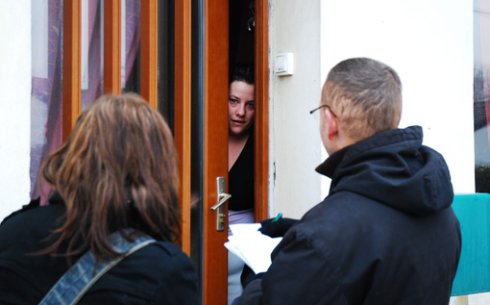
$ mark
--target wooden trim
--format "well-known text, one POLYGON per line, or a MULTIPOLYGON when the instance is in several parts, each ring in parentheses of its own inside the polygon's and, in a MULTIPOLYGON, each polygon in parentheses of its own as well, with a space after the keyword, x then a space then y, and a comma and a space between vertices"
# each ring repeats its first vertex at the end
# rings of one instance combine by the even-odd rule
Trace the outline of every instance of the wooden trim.
POLYGON ((191 225, 190 213, 191 191, 191 39, 191 16, 192 12, 191 7, 191 0, 180 0, 175 2, 175 40, 174 44, 175 52, 174 64, 175 69, 174 86, 174 136, 176 148, 179 157, 178 161, 179 173, 181 180, 181 186, 179 196, 181 204, 181 230, 182 234, 181 245, 183 251, 190 255, 191 225))
POLYGON ((117 95, 121 93, 122 88, 121 81, 121 0, 105 0, 104 3, 104 76, 104 93, 117 95))
POLYGON ((216 212, 209 209, 217 202, 217 185, 216 180, 218 176, 228 177, 228 121, 228 113, 225 108, 228 97, 229 67, 229 20, 229 0, 212 0, 204 2, 204 145, 204 174, 203 197, 203 249, 202 270, 204 275, 202 284, 203 290, 203 305, 227 304, 227 298, 227 252, 223 245, 226 241, 228 233, 226 228, 222 231, 216 231, 216 212))
POLYGON ((145 98, 154 109, 158 109, 158 0, 145 0, 141 2, 141 16, 140 20, 141 45, 140 49, 141 59, 141 75, 140 84, 142 97, 145 98))
POLYGON ((269 135, 268 120, 268 84, 269 86, 268 78, 269 74, 268 59, 268 0, 256 0, 255 22, 256 26, 255 31, 255 92, 256 101, 255 126, 255 204, 254 211, 256 220, 262 220, 268 218, 268 161, 269 157, 268 150, 269 135))
POLYGON ((62 136, 64 141, 67 138, 72 128, 75 124, 77 118, 81 111, 81 0, 64 0, 63 50, 63 121, 63 129, 62 136))

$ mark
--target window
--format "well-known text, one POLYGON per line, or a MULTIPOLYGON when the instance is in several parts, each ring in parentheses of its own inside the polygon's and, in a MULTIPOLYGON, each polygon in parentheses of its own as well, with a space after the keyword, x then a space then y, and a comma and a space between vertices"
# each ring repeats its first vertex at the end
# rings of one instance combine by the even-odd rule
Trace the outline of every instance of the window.
POLYGON ((475 168, 476 192, 490 192, 490 2, 482 0, 475 0, 474 5, 474 119, 475 141, 475 168))
MULTIPOLYGON (((41 197, 41 202, 46 203, 50 189, 38 176, 39 167, 44 157, 55 150, 62 142, 80 111, 89 105, 104 92, 139 91, 139 69, 137 59, 140 48, 140 0, 116 0, 112 1, 90 0, 65 1, 61 0, 40 0, 32 2, 32 59, 31 128, 31 163, 30 167, 31 185, 31 198, 41 197), (110 22, 103 22, 110 17, 110 22)), ((156 73, 156 68, 147 73, 156 73)))

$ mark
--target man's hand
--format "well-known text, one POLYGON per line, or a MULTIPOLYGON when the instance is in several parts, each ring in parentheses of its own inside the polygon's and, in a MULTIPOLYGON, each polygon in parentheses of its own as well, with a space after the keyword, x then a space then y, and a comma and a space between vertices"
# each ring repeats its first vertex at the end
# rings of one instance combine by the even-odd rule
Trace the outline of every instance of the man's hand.
POLYGON ((267 235, 271 237, 282 237, 289 229, 291 227, 296 224, 300 220, 289 218, 284 218, 280 216, 275 218, 270 218, 260 222, 262 227, 258 230, 263 233, 261 234, 267 235))

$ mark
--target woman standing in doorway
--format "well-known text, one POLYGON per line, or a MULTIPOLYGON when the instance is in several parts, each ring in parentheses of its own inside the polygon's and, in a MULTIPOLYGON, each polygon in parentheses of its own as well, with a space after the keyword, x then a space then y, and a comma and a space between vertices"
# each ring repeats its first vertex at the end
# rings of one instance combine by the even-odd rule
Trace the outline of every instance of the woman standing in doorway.
MULTIPOLYGON (((254 223, 254 153, 253 126, 255 113, 254 96, 254 72, 252 68, 247 66, 240 66, 235 68, 230 78, 229 97, 228 101, 229 119, 228 159, 229 181, 229 191, 232 195, 229 204, 229 224, 244 223, 254 223)), ((228 255, 228 302, 230 305, 232 301, 241 294, 242 289, 240 281, 240 275, 244 264, 239 258, 229 252, 228 255)))

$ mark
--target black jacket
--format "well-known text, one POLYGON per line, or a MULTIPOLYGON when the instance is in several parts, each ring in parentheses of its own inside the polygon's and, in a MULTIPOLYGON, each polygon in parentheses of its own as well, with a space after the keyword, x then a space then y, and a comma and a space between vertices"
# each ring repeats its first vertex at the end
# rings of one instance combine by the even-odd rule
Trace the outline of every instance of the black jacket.
MULTIPOLYGON (((175 245, 169 242, 160 241, 151 244, 141 249, 124 259, 99 279, 78 304, 186 304, 190 305, 198 304, 197 280, 191 260, 175 245)), ((0 226, 0 304, 37 304, 69 267, 65 258, 52 259, 45 255, 30 254, 44 248, 47 244, 42 242, 56 226, 56 220, 63 216, 65 212, 64 204, 53 204, 43 207, 38 207, 35 201, 28 206, 5 219, 0 226)))
POLYGON ((299 222, 288 231, 272 255, 272 265, 262 278, 252 281, 246 288, 238 304, 273 304, 385 305, 412 304, 423 305, 447 305, 461 250, 461 238, 459 224, 451 208, 453 191, 447 166, 442 156, 432 149, 422 145, 422 129, 415 126, 404 129, 399 129, 382 132, 335 153, 316 169, 320 172, 332 178, 330 193, 323 201, 307 212, 299 222))

